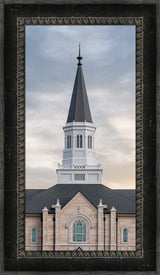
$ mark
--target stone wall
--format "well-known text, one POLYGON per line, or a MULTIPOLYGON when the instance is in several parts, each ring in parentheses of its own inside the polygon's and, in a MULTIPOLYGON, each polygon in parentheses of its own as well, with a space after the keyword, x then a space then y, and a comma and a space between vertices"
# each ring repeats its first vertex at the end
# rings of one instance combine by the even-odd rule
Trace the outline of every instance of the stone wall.
POLYGON ((48 250, 52 250, 50 251, 54 250, 54 240, 55 242, 54 237, 55 233, 54 230, 55 232, 54 228, 55 224, 54 223, 54 216, 53 214, 49 214, 48 217, 48 250))
POLYGON ((110 250, 110 214, 105 214, 104 229, 104 249, 106 250, 110 250))
POLYGON ((136 222, 135 215, 118 215, 117 218, 117 250, 136 250, 136 222), (125 227, 127 230, 127 241, 125 244, 123 241, 123 232, 122 232, 125 227))
POLYGON ((26 215, 25 218, 25 250, 31 250, 29 251, 36 250, 42 250, 41 235, 41 215, 32 215, 30 216, 26 215), (32 229, 36 229, 36 242, 32 242, 32 229))

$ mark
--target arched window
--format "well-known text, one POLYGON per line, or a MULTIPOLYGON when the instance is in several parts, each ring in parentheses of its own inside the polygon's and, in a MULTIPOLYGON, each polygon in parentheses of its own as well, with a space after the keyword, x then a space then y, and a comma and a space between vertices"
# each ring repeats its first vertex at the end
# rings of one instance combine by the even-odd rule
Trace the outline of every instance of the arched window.
POLYGON ((80 134, 78 135, 77 136, 77 148, 82 148, 82 135, 80 134))
POLYGON ((128 238, 127 233, 127 229, 125 227, 123 230, 123 242, 127 242, 127 236, 128 238))
POLYGON ((71 148, 71 135, 67 135, 67 149, 71 148))
POLYGON ((86 224, 83 222, 79 220, 77 222, 76 220, 74 224, 73 225, 73 241, 76 242, 85 242, 86 240, 86 224))
POLYGON ((36 228, 32 229, 32 242, 36 242, 36 229, 34 229, 36 228))
POLYGON ((91 149, 92 149, 92 136, 90 134, 88 137, 88 148, 91 149))

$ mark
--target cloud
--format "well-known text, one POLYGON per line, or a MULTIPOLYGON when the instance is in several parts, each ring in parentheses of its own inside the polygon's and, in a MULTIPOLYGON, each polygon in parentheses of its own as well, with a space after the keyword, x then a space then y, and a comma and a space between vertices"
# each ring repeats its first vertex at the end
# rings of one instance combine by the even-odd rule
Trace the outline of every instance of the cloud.
POLYGON ((62 128, 66 122, 77 66, 76 57, 78 53, 78 43, 81 43, 83 69, 92 117, 97 128, 95 138, 97 159, 103 166, 103 183, 110 187, 119 188, 125 188, 128 182, 128 188, 133 188, 135 179, 134 163, 135 163, 135 26, 27 26, 26 29, 26 179, 28 188, 47 188, 56 183, 56 173, 57 163, 61 162, 64 142, 63 130, 62 128))
POLYGON ((31 189, 42 189, 46 188, 44 186, 52 186, 56 184, 56 180, 57 180, 56 176, 56 172, 54 170, 47 167, 30 167, 29 171, 28 169, 27 179, 27 183, 26 188, 31 189))

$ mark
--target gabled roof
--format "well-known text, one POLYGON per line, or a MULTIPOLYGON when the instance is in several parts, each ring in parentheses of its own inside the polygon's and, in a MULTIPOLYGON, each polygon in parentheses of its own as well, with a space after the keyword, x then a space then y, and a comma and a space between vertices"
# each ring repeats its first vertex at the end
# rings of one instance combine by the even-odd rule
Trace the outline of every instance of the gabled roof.
POLYGON ((70 106, 67 121, 67 123, 75 121, 78 122, 87 122, 92 123, 92 119, 90 111, 89 105, 85 83, 83 75, 82 66, 80 65, 82 65, 80 61, 82 58, 79 53, 79 57, 76 58, 80 60, 79 61, 76 76, 73 91, 70 106))
POLYGON ((135 214, 135 189, 118 189, 120 190, 115 189, 111 189, 101 184, 58 184, 48 189, 41 190, 37 189, 26 189, 26 213, 31 214, 36 214, 41 213, 43 208, 46 206, 50 211, 50 213, 54 213, 54 210, 51 209, 51 205, 55 205, 58 198, 62 207, 63 207, 79 192, 87 198, 96 208, 99 203, 99 200, 102 199, 103 204, 107 204, 107 209, 104 211, 107 213, 114 206, 119 214, 135 214))

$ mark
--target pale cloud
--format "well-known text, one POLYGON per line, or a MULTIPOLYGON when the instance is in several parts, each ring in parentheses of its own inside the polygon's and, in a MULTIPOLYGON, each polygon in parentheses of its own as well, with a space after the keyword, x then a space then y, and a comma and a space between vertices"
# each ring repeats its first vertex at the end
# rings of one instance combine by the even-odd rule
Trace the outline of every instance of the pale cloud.
POLYGON ((121 136, 130 138, 133 137, 134 137, 135 133, 135 122, 134 118, 130 118, 126 116, 122 116, 117 114, 116 116, 112 116, 109 120, 109 121, 112 126, 121 136))
POLYGON ((43 168, 45 167, 38 168, 34 167, 30 167, 30 168, 27 175, 27 183, 26 188, 33 189, 44 189, 44 186, 49 187, 47 186, 52 186, 56 184, 56 177, 55 172, 54 170, 47 167, 43 168))

